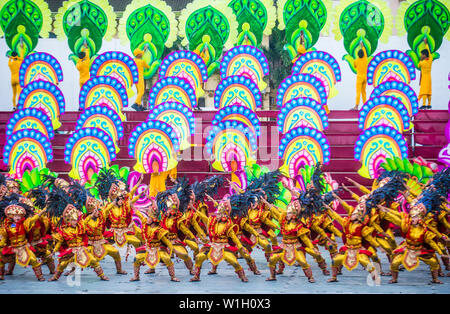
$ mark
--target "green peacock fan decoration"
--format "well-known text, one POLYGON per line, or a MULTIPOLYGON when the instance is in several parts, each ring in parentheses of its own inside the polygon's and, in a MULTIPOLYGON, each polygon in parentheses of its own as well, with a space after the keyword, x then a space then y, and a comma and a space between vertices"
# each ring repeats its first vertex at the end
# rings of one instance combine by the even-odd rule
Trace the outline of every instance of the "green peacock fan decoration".
POLYGON ((221 0, 217 1, 203 0, 195 0, 189 3, 181 13, 179 19, 179 36, 183 38, 182 45, 188 46, 190 50, 198 54, 204 61, 208 69, 208 75, 211 76, 220 66, 220 60, 223 49, 230 49, 236 43, 239 24, 237 22, 232 10, 228 5, 228 1, 221 0))
POLYGON ((428 42, 429 48, 433 55, 433 59, 438 59, 439 55, 437 52, 441 45, 444 37, 450 39, 449 25, 450 13, 450 0, 441 1, 433 0, 421 0, 417 1, 409 0, 401 3, 397 12, 396 21, 397 35, 401 36, 407 33, 407 40, 411 50, 405 51, 412 59, 417 68, 420 58, 420 51, 425 49, 424 39, 426 38, 428 42))
POLYGON ((334 23, 333 31, 336 40, 344 39, 344 47, 348 54, 343 57, 343 60, 347 61, 352 71, 356 73, 353 62, 357 56, 361 41, 366 50, 369 62, 377 48, 379 39, 386 44, 392 33, 393 21, 392 15, 389 7, 387 1, 375 0, 370 1, 364 0, 355 1, 351 0, 344 0, 339 3, 335 10, 336 15, 336 19, 334 23))
POLYGON ((178 27, 178 23, 172 10, 164 1, 158 0, 135 0, 128 5, 119 23, 118 33, 122 44, 126 45, 129 40, 131 52, 137 49, 144 51, 143 58, 149 65, 150 69, 144 69, 144 79, 150 79, 159 68, 164 51, 164 47, 171 48, 174 42, 177 38, 178 27))
POLYGON ((381 164, 382 168, 388 171, 398 171, 409 174, 410 178, 408 180, 406 184, 410 188, 410 192, 417 196, 420 194, 424 187, 433 176, 434 173, 433 170, 425 165, 421 165, 415 162, 411 162, 407 159, 403 159, 396 157, 392 158, 387 158, 385 163, 381 164))
POLYGON ((69 57, 75 64, 78 60, 78 54, 86 43, 91 57, 95 56, 100 51, 103 40, 111 40, 116 31, 116 15, 111 5, 109 5, 108 0, 69 0, 64 2, 55 17, 54 31, 58 39, 63 40, 67 38, 70 50, 73 52, 69 57))
POLYGON ((6 52, 9 56, 14 51, 20 56, 24 57, 33 52, 38 42, 39 37, 47 38, 51 29, 52 20, 50 11, 47 3, 43 0, 0 0, 0 36, 5 36, 6 42, 11 51, 6 52))
POLYGON ((38 168, 34 168, 33 170, 29 171, 28 170, 24 173, 21 181, 19 181, 20 187, 22 192, 25 193, 33 189, 41 186, 45 183, 46 179, 46 177, 50 176, 56 178, 59 176, 54 172, 50 171, 48 168, 44 168, 39 170, 38 168))
POLYGON ((276 19, 276 9, 273 4, 273 0, 231 0, 228 5, 233 11, 239 24, 238 31, 237 45, 251 45, 257 47, 260 45, 263 38, 263 35, 270 36, 275 25, 276 19))
POLYGON ((285 31, 285 38, 287 42, 284 49, 287 50, 293 62, 297 59, 301 42, 302 33, 304 40, 303 46, 307 51, 311 51, 318 40, 321 32, 327 35, 330 24, 330 20, 329 16, 332 8, 332 4, 331 0, 312 0, 308 1, 288 0, 282 0, 277 2, 278 12, 278 28, 285 31))

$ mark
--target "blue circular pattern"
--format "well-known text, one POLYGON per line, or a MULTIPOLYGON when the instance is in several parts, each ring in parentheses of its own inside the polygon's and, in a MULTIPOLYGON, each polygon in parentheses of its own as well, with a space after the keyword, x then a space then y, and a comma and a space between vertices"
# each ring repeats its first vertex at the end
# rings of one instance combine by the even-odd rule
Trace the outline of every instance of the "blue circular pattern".
POLYGON ((266 57, 262 51, 257 48, 253 46, 247 45, 241 45, 233 48, 227 51, 224 55, 221 62, 220 67, 221 78, 223 79, 227 77, 227 69, 231 60, 240 54, 247 54, 251 55, 256 58, 259 62, 263 70, 263 74, 264 76, 269 74, 269 68, 268 61, 266 57))
POLYGON ((305 98, 301 97, 302 98, 295 98, 291 100, 284 104, 279 113, 277 121, 279 133, 283 133, 284 128, 285 120, 289 113, 293 110, 299 110, 299 107, 307 107, 312 109, 316 111, 322 122, 324 129, 327 129, 329 125, 328 121, 328 117, 325 110, 324 111, 323 106, 313 99, 309 98, 305 98))
POLYGON ((370 62, 368 66, 367 75, 367 80, 368 84, 372 85, 373 81, 374 73, 377 66, 383 61, 387 59, 393 58, 397 59, 403 63, 406 67, 408 69, 411 80, 415 80, 416 76, 415 67, 413 61, 410 56, 401 51, 397 50, 386 50, 388 51, 383 51, 374 56, 370 62))
POLYGON ((147 119, 148 120, 156 120, 156 117, 163 112, 167 110, 175 110, 179 112, 186 117, 189 123, 190 133, 194 135, 195 129, 195 118, 193 112, 190 108, 183 104, 178 102, 166 102, 160 104, 151 111, 147 119))
POLYGON ((244 76, 229 76, 222 80, 217 87, 215 91, 214 100, 214 105, 216 109, 220 108, 220 100, 224 91, 228 87, 233 84, 239 84, 249 88, 255 100, 256 108, 260 108, 262 105, 262 98, 260 90, 257 86, 251 79, 244 76))
POLYGON ((212 155, 212 146, 215 138, 221 131, 229 129, 234 129, 239 131, 243 133, 246 137, 250 143, 252 150, 255 151, 257 150, 257 142, 256 138, 254 134, 248 126, 239 121, 233 120, 228 120, 220 122, 216 125, 214 125, 208 136, 206 146, 208 155, 212 155))
POLYGON ((51 93, 55 98, 59 108, 60 114, 65 114, 65 101, 64 96, 60 89, 55 85, 51 82, 39 80, 40 81, 34 81, 26 85, 21 92, 18 101, 18 109, 22 109, 25 102, 30 93, 38 89, 43 89, 51 93))
POLYGON ((50 142, 46 136, 40 132, 36 130, 30 129, 23 129, 15 132, 7 139, 4 149, 3 154, 3 161, 5 165, 8 165, 9 157, 12 150, 15 144, 20 140, 25 138, 29 138, 33 139, 37 141, 41 144, 44 149, 46 155, 47 161, 53 161, 53 150, 50 142))
POLYGON ((212 122, 212 125, 217 125, 221 122, 222 122, 225 117, 229 115, 236 114, 242 115, 249 119, 251 122, 256 132, 256 136, 259 137, 261 133, 260 128, 261 130, 260 122, 256 114, 250 109, 244 106, 232 105, 234 106, 228 106, 221 109, 216 113, 212 122))
POLYGON ((99 114, 106 116, 114 123, 118 135, 118 139, 123 138, 124 134, 123 124, 120 118, 116 112, 107 106, 103 106, 99 105, 100 106, 93 106, 86 109, 79 117, 77 121, 76 131, 83 128, 84 124, 88 118, 94 115, 99 114))
POLYGON ((329 64, 333 71, 335 75, 337 82, 341 81, 341 72, 339 64, 334 57, 330 54, 326 52, 322 51, 311 51, 304 54, 298 58, 294 65, 292 69, 292 74, 299 74, 301 69, 303 65, 311 60, 318 59, 323 61, 329 64))
POLYGON ((321 132, 314 128, 304 127, 298 127, 291 130, 283 136, 280 141, 279 150, 279 157, 282 158, 284 154, 285 150, 292 141, 296 141, 297 137, 302 136, 308 136, 316 140, 319 144, 322 149, 324 159, 323 162, 325 164, 329 163, 330 159, 330 146, 328 141, 325 135, 321 132))
POLYGON ((22 87, 25 85, 25 75, 28 68, 31 64, 37 61, 43 61, 47 63, 53 67, 57 76, 58 81, 61 82, 63 81, 63 72, 60 64, 56 58, 49 54, 44 52, 37 52, 29 55, 24 59, 21 65, 19 72, 19 82, 22 87))
POLYGON ((137 66, 133 59, 128 55, 122 52, 116 51, 110 51, 102 54, 97 57, 92 64, 90 69, 90 73, 91 77, 95 77, 100 67, 106 62, 112 60, 118 60, 126 64, 130 70, 132 75, 133 83, 137 83, 139 79, 139 75, 137 66))
MULTIPOLYGON (((195 90, 191 86, 189 82, 185 79, 173 76, 169 76, 171 77, 167 77, 159 79, 152 88, 149 94, 148 102, 150 106, 154 107, 156 102, 156 98, 160 91, 167 86, 174 85, 179 87, 184 90, 187 94, 191 103, 191 108, 195 108, 197 105, 197 100, 195 90)), ((187 105, 189 104, 184 104, 187 105)))
POLYGON ((79 105, 81 109, 85 109, 87 95, 89 94, 90 90, 98 85, 102 84, 107 85, 111 87, 117 91, 120 96, 124 108, 128 106, 128 98, 126 89, 123 86, 118 80, 112 77, 106 76, 100 76, 96 77, 92 77, 83 85, 79 95, 79 105))
POLYGON ((107 133, 102 130, 98 128, 92 127, 87 127, 78 130, 70 137, 66 143, 64 153, 65 157, 64 158, 66 163, 70 164, 71 155, 74 147, 77 142, 85 137, 95 137, 101 141, 105 144, 110 155, 110 160, 112 161, 116 159, 116 150, 115 145, 111 137, 107 133))
POLYGON ((283 99, 286 92, 292 85, 299 82, 303 82, 311 84, 315 88, 318 93, 321 100, 321 105, 326 105, 327 101, 327 97, 325 88, 320 80, 312 75, 308 74, 292 74, 284 79, 280 85, 277 92, 277 106, 282 108, 283 104, 283 99))
POLYGON ((50 139, 54 138, 54 132, 52 122, 50 118, 45 114, 45 112, 37 108, 23 108, 23 109, 16 111, 11 118, 10 118, 6 128, 6 134, 8 138, 12 135, 14 127, 15 127, 17 122, 22 119, 28 117, 33 117, 39 119, 44 125, 47 131, 49 138, 50 139))
POLYGON ((131 134, 129 140, 128 148, 129 152, 129 156, 135 158, 134 149, 137 141, 140 135, 149 130, 154 129, 159 130, 164 132, 171 141, 173 145, 175 152, 179 152, 179 140, 176 133, 170 125, 162 121, 158 120, 149 120, 142 123, 135 127, 135 128, 131 134))
POLYGON ((408 114, 408 111, 404 104, 398 99, 394 97, 388 96, 379 96, 370 99, 364 104, 359 113, 359 123, 358 125, 361 130, 364 130, 365 121, 369 112, 375 107, 381 105, 386 105, 390 106, 399 113, 403 122, 403 127, 406 131, 410 128, 410 124, 411 120, 408 114))
POLYGON ((362 149, 365 143, 366 143, 373 137, 381 134, 386 135, 390 137, 399 145, 402 156, 399 156, 403 159, 408 157, 408 146, 406 140, 403 135, 393 128, 386 126, 374 126, 364 131, 359 137, 355 145, 354 152, 354 156, 355 160, 359 160, 361 156, 362 149))
POLYGON ((394 89, 398 90, 406 95, 410 101, 412 105, 412 115, 414 115, 418 113, 418 106, 419 108, 418 98, 411 86, 403 82, 395 81, 387 81, 377 86, 372 92, 369 98, 373 98, 379 96, 384 92, 388 90, 394 89))
POLYGON ((208 77, 207 68, 204 62, 197 54, 190 51, 184 50, 179 50, 171 53, 165 57, 160 66, 159 74, 159 78, 165 77, 167 70, 172 63, 180 59, 186 59, 190 60, 196 64, 200 70, 203 81, 207 81, 208 77))

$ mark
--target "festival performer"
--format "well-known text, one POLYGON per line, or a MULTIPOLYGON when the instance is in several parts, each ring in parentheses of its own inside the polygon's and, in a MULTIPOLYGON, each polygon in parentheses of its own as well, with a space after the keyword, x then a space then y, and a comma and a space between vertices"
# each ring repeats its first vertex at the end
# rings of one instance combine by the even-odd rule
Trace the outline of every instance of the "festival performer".
MULTIPOLYGON (((245 193, 241 193, 233 197, 232 204, 230 200, 230 203, 232 207, 231 216, 232 221, 235 225, 235 233, 243 246, 242 250, 244 251, 243 257, 246 261, 249 268, 256 276, 261 274, 256 265, 255 261, 251 256, 252 247, 257 241, 260 234, 250 225, 248 215, 247 217, 248 204, 252 202, 257 202, 257 197, 258 196, 247 190, 245 193)), ((217 273, 218 264, 212 264, 212 269, 208 273, 208 275, 218 274, 217 273)), ((219 204, 211 196, 207 195, 207 196, 213 203, 216 208, 219 204)), ((238 255, 239 252, 235 252, 236 257, 239 258, 238 255)))
POLYGON ((175 167, 169 171, 159 172, 159 165, 157 161, 152 161, 152 167, 153 171, 151 175, 149 186, 149 197, 155 197, 160 192, 166 191, 166 185, 167 177, 173 183, 175 183, 177 176, 177 168, 175 167))
POLYGON ((224 260, 234 268, 237 275, 243 282, 247 282, 248 280, 242 267, 239 263, 235 254, 238 251, 247 260, 251 259, 248 253, 244 248, 236 234, 238 227, 233 223, 232 216, 236 216, 231 204, 240 195, 235 194, 221 201, 217 206, 216 215, 212 216, 208 216, 199 211, 197 212, 203 221, 207 225, 210 242, 204 245, 195 259, 194 277, 189 281, 200 281, 200 276, 202 264, 208 259, 212 264, 217 266, 220 262, 224 260))
POLYGON ((344 246, 340 248, 338 256, 337 254, 333 259, 332 266, 332 276, 327 282, 337 282, 337 276, 340 266, 343 265, 350 271, 356 268, 359 263, 371 274, 373 280, 376 280, 378 274, 370 259, 374 252, 363 246, 363 242, 367 242, 366 246, 379 247, 379 243, 372 237, 374 228, 369 226, 369 217, 367 214, 366 206, 364 202, 360 202, 355 208, 345 203, 339 198, 335 198, 342 203, 344 208, 347 210, 348 216, 344 218, 342 217, 326 204, 323 205, 328 209, 327 214, 341 225, 343 229, 343 236, 344 246))
POLYGON ((11 262, 10 258, 5 261, 4 256, 8 256, 13 257, 15 254, 15 262, 23 267, 31 265, 36 277, 40 281, 45 281, 42 273, 41 266, 34 252, 34 249, 29 242, 27 235, 30 232, 34 225, 44 213, 44 211, 34 214, 31 206, 23 202, 24 200, 18 195, 14 195, 3 199, 0 203, 0 219, 1 223, 0 230, 0 248, 2 252, 0 262, 0 280, 4 280, 4 274, 5 262, 11 262))
POLYGON ((419 97, 418 95, 419 101, 423 98, 423 105, 418 109, 431 109, 432 84, 431 75, 431 71, 432 67, 433 57, 430 51, 428 43, 427 38, 424 38, 425 49, 422 50, 420 60, 422 60, 418 63, 418 67, 420 70, 420 86, 419 97), (427 103, 427 99, 428 101, 428 106, 427 103))
POLYGON ((116 274, 127 274, 127 272, 122 269, 121 257, 118 249, 111 244, 103 237, 106 230, 106 225, 107 219, 110 213, 111 207, 107 209, 102 209, 102 203, 91 195, 91 193, 78 183, 75 183, 70 186, 69 191, 70 195, 83 207, 84 205, 86 212, 80 217, 85 228, 85 231, 88 238, 88 247, 92 255, 100 262, 108 255, 113 258, 116 268, 116 274))
POLYGON ((169 231, 168 231, 160 226, 160 222, 158 218, 160 214, 158 206, 156 205, 156 201, 153 199, 144 216, 139 210, 135 212, 142 222, 142 234, 144 241, 144 246, 136 250, 136 256, 134 262, 134 275, 129 281, 136 281, 140 280, 139 274, 141 265, 144 261, 149 266, 151 270, 154 270, 161 260, 165 264, 168 270, 171 280, 176 282, 180 281, 175 275, 174 263, 171 259, 173 248, 172 242, 168 238, 169 231))
POLYGON ((84 84, 90 79, 90 67, 91 63, 90 56, 90 51, 88 47, 86 42, 85 42, 78 55, 78 60, 76 64, 76 67, 79 72, 79 80, 80 90, 84 84))
POLYGON ((305 252, 308 248, 312 255, 319 255, 318 251, 313 245, 309 237, 310 231, 302 221, 303 216, 308 214, 301 206, 299 200, 293 198, 289 204, 286 213, 264 200, 265 204, 269 207, 273 216, 280 222, 280 229, 282 236, 281 252, 277 252, 272 254, 269 260, 270 275, 266 280, 271 281, 276 280, 276 264, 281 260, 289 266, 293 266, 297 262, 302 268, 305 275, 310 283, 314 283, 315 282, 310 265, 306 262, 305 252))
POLYGON ((158 193, 156 200, 158 205, 161 209, 161 217, 160 226, 164 229, 168 231, 167 237, 171 242, 173 246, 173 251, 176 256, 184 261, 185 266, 189 271, 192 276, 193 273, 193 263, 186 248, 187 243, 185 242, 187 239, 192 241, 191 243, 197 242, 194 235, 184 223, 185 218, 184 213, 190 201, 191 193, 191 188, 186 179, 183 179, 171 189, 164 192, 158 193))
MULTIPOLYGON (((51 221, 47 214, 44 214, 37 220, 28 235, 30 240, 30 244, 34 249, 36 257, 40 259, 42 263, 47 265, 51 274, 55 274, 55 265, 52 253, 52 248, 50 244, 52 239, 50 232, 51 228, 51 221)), ((48 192, 41 186, 30 191, 27 196, 30 202, 33 206, 36 213, 39 213, 46 210, 46 205, 48 196, 48 192)))
MULTIPOLYGON (((300 36, 295 39, 295 42, 294 40, 297 50, 297 54, 295 58, 291 61, 294 65, 297 60, 297 59, 307 52, 305 46, 305 41, 304 34, 303 30, 301 31, 300 32, 300 36)), ((293 38, 295 35, 296 34, 293 34, 293 38)))
POLYGON ((13 93, 13 110, 15 111, 17 108, 17 100, 20 94, 21 90, 20 84, 19 81, 19 73, 21 65, 24 59, 20 56, 19 56, 17 52, 13 51, 9 57, 8 64, 9 68, 11 72, 11 85, 13 93))
POLYGON ((144 53, 148 50, 148 46, 145 46, 144 51, 138 48, 135 49, 133 53, 135 57, 134 60, 138 69, 138 77, 139 77, 137 85, 136 83, 137 93, 137 97, 134 104, 131 107, 137 111, 144 111, 145 109, 143 105, 142 104, 142 98, 145 92, 145 90, 144 69, 149 69, 150 67, 146 61, 142 59, 144 53))
POLYGON ((91 267, 100 279, 106 281, 110 279, 104 273, 97 259, 93 256, 88 247, 88 237, 86 233, 86 219, 82 220, 82 214, 75 206, 76 204, 70 196, 62 190, 56 188, 50 193, 47 204, 47 210, 50 216, 59 218, 57 232, 53 236, 55 240, 55 246, 52 253, 60 252, 58 262, 59 262, 55 273, 48 281, 57 281, 60 277, 64 270, 71 262, 82 268, 91 267))
POLYGON ((112 169, 102 168, 99 173, 98 179, 96 183, 96 187, 102 200, 110 200, 104 209, 105 211, 109 213, 107 217, 107 226, 109 229, 106 233, 106 238, 113 238, 118 247, 123 247, 127 244, 130 244, 136 248, 141 247, 141 230, 136 226, 132 220, 132 215, 133 211, 132 206, 139 198, 139 196, 134 197, 136 191, 142 181, 142 175, 137 183, 129 193, 126 190, 126 184, 116 177, 112 169))
POLYGON ((356 98, 355 107, 350 110, 359 110, 360 97, 365 105, 366 99, 366 95, 367 75, 368 61, 367 54, 366 50, 362 41, 360 43, 360 50, 358 50, 358 58, 355 59, 353 64, 357 74, 356 83, 356 98))
POLYGON ((402 264, 408 271, 412 271, 418 267, 420 261, 426 263, 430 268, 433 283, 443 284, 438 278, 439 268, 439 262, 435 254, 437 253, 445 257, 449 257, 440 249, 435 240, 437 235, 430 231, 424 221, 427 212, 435 210, 434 206, 435 198, 439 197, 435 191, 427 190, 422 193, 420 200, 419 198, 413 205, 409 213, 399 213, 381 205, 377 206, 388 215, 385 216, 392 222, 400 227, 406 242, 393 252, 395 255, 392 261, 391 267, 392 278, 389 283, 398 283, 398 278, 399 266, 402 264))

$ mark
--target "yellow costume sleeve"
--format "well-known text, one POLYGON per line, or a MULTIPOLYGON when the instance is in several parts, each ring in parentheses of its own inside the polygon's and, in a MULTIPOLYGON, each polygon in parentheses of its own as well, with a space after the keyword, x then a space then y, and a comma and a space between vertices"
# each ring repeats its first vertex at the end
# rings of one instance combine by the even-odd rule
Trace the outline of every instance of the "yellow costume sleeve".
POLYGON ((234 231, 234 227, 236 226, 232 226, 228 232, 228 237, 232 239, 232 240, 236 245, 239 250, 241 250, 243 247, 242 243, 240 241, 236 235, 234 231))
POLYGON ((166 236, 162 236, 160 240, 169 250, 169 255, 171 255, 173 251, 173 246, 170 240, 168 240, 166 236))
POLYGON ((184 223, 184 221, 179 221, 178 224, 178 229, 184 233, 187 237, 193 240, 195 240, 195 237, 193 233, 188 229, 184 223))
POLYGON ((376 240, 372 235, 374 228, 372 227, 365 226, 362 230, 362 235, 368 243, 374 247, 379 247, 379 243, 376 240))
POLYGON ((7 244, 7 235, 6 231, 3 227, 1 228, 0 229, 0 248, 2 248, 6 246, 7 244))
POLYGON ((338 221, 338 222, 342 227, 344 224, 344 219, 337 213, 333 210, 327 209, 327 214, 333 219, 337 221, 338 221))
POLYGON ((437 244, 434 240, 435 236, 437 236, 433 233, 428 231, 425 234, 425 235, 424 239, 427 244, 440 255, 444 255, 444 254, 437 244))

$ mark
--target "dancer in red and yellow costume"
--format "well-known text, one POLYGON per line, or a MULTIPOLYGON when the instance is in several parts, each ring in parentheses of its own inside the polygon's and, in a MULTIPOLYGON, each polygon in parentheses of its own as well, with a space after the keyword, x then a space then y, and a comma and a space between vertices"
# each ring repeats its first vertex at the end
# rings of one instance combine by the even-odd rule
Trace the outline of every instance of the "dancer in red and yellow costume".
POLYGON ((158 194, 156 199, 158 206, 162 206, 160 226, 168 231, 167 237, 171 242, 173 246, 173 251, 176 256, 184 261, 185 265, 191 274, 193 274, 193 263, 186 248, 187 243, 186 240, 190 240, 190 244, 196 243, 196 239, 194 235, 185 224, 185 218, 184 213, 187 209, 191 198, 191 189, 187 181, 183 179, 171 189, 167 191, 158 194))
POLYGON ((195 262, 194 276, 190 281, 200 281, 200 276, 202 264, 208 259, 214 265, 219 265, 220 262, 225 261, 233 267, 237 275, 243 282, 247 282, 248 280, 242 267, 239 263, 235 254, 237 251, 246 259, 250 259, 247 252, 240 241, 236 234, 238 230, 238 226, 235 225, 231 217, 234 216, 231 203, 239 195, 232 195, 229 199, 225 199, 218 204, 216 215, 212 216, 208 216, 198 211, 198 214, 207 226, 210 240, 209 243, 204 245, 196 257, 195 262))
POLYGON ((103 270, 98 261, 91 253, 88 246, 88 237, 86 233, 86 219, 82 219, 82 214, 80 210, 75 207, 75 201, 63 191, 55 187, 49 196, 47 210, 51 217, 59 217, 57 232, 53 235, 55 240, 55 245, 53 253, 60 252, 59 257, 59 262, 55 274, 49 281, 54 281, 58 280, 66 267, 72 263, 82 268, 91 267, 100 279, 106 281, 110 279, 104 275, 103 270))
POLYGON ((99 173, 98 179, 96 183, 96 187, 102 200, 109 200, 109 202, 104 209, 108 213, 107 220, 107 226, 109 229, 107 232, 107 238, 112 238, 119 248, 123 247, 127 244, 130 244, 136 248, 140 247, 142 241, 140 228, 137 227, 132 220, 133 209, 132 206, 139 198, 139 196, 134 196, 142 180, 142 176, 130 192, 127 192, 126 188, 126 184, 115 176, 113 170, 102 168, 99 173))
POLYGON ((144 261, 151 269, 155 269, 161 260, 167 267, 171 280, 178 282, 179 280, 175 275, 174 264, 171 258, 173 247, 172 243, 167 237, 169 233, 168 231, 160 226, 158 217, 160 214, 155 200, 152 202, 144 216, 141 212, 136 211, 136 215, 138 215, 142 222, 142 234, 144 241, 144 246, 138 249, 134 262, 134 277, 129 280, 132 281, 136 281, 140 280, 139 274, 141 265, 144 261))
POLYGON ((302 221, 303 215, 306 214, 301 205, 298 199, 292 199, 287 208, 287 211, 285 212, 266 202, 266 204, 270 209, 274 217, 279 221, 282 238, 281 248, 281 252, 273 253, 269 260, 270 275, 266 280, 271 281, 276 280, 276 264, 281 260, 285 265, 292 266, 297 262, 302 268, 306 277, 311 284, 315 282, 310 265, 306 262, 305 251, 308 250, 313 255, 318 255, 319 252, 313 245, 309 237, 310 231, 302 221))
MULTIPOLYGON (((8 197, 4 197, 0 203, 0 217, 1 221, 0 232, 0 247, 1 251, 0 270, 0 280, 4 280, 5 256, 15 256, 15 263, 23 267, 31 265, 36 277, 40 281, 44 281, 40 263, 34 253, 34 249, 28 241, 28 234, 32 229, 34 225, 41 217, 44 211, 37 214, 33 214, 33 208, 24 202, 20 195, 15 194, 8 197)), ((6 261, 11 263, 11 260, 6 261)))

